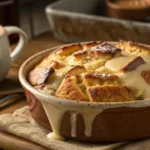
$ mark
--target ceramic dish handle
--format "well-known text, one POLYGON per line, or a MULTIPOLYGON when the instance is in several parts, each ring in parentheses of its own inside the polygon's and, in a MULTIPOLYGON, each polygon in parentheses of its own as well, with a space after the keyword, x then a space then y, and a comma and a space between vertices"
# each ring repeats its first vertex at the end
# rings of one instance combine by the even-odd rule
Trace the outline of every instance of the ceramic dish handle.
POLYGON ((14 62, 20 55, 24 48, 27 43, 28 39, 27 35, 24 31, 17 27, 11 26, 9 27, 4 27, 5 31, 6 31, 7 35, 8 36, 12 34, 14 34, 14 33, 19 35, 19 41, 16 47, 11 54, 11 61, 14 62))

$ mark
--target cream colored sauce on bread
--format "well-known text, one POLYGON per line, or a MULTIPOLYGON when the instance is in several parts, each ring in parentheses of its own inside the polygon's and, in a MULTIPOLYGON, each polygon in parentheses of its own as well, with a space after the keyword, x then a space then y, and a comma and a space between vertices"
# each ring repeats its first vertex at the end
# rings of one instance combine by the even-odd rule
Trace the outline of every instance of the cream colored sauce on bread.
POLYGON ((136 93, 136 88, 139 92, 140 91, 144 93, 144 99, 149 99, 150 97, 150 86, 146 83, 144 79, 141 75, 141 72, 145 70, 149 70, 150 66, 150 62, 149 64, 144 64, 140 66, 135 70, 137 71, 131 71, 127 73, 121 73, 117 74, 120 78, 123 84, 124 85, 130 88, 135 95, 136 93))
POLYGON ((70 66, 66 66, 60 69, 56 70, 55 69, 55 74, 53 79, 50 79, 46 85, 43 90, 47 93, 51 93, 54 89, 56 91, 61 83, 63 79, 65 76, 65 74, 72 68, 70 66))
MULTIPOLYGON (((129 56, 129 54, 125 53, 123 53, 121 57, 114 58, 110 60, 109 60, 105 63, 105 67, 112 71, 115 74, 119 76, 123 84, 124 85, 129 87, 136 96, 136 89, 138 89, 140 91, 144 91, 145 97, 146 99, 150 98, 150 94, 148 94, 149 89, 150 91, 150 86, 146 83, 141 75, 141 72, 145 70, 149 70, 150 68, 150 56, 144 56, 146 55, 141 56, 144 60, 146 63, 136 68, 135 70, 126 72, 120 72, 120 69, 127 65, 130 62, 138 56, 129 56), (139 82, 136 84, 137 80, 139 82)), ((44 89, 44 91, 48 93, 52 93, 54 91, 52 90, 57 90, 67 72, 72 68, 73 64, 76 65, 80 65, 82 64, 77 61, 75 62, 74 58, 70 56, 69 56, 68 60, 65 60, 69 62, 68 63, 66 62, 63 67, 57 70, 54 71, 56 71, 55 76, 52 80, 49 80, 44 89)), ((98 60, 94 60, 91 62, 89 62, 82 65, 89 71, 96 70, 100 70, 100 69, 103 63, 104 65, 105 60, 102 59, 98 60)), ((84 72, 83 75, 84 77, 84 72)))
POLYGON ((146 70, 150 70, 150 56, 143 56, 145 55, 141 56, 144 60, 145 62, 146 63, 139 66, 134 70, 133 71, 121 72, 120 70, 127 64, 135 58, 138 56, 121 57, 112 59, 108 61, 105 65, 105 66, 111 70, 116 72, 115 74, 120 78, 123 85, 129 87, 132 91, 135 96, 137 93, 137 91, 143 92, 144 94, 144 99, 149 99, 150 97, 150 87, 141 75, 141 72, 146 70))
POLYGON ((105 65, 107 68, 113 71, 118 71, 125 66, 131 61, 138 56, 129 56, 127 57, 123 56, 121 57, 115 58, 107 61, 105 65))

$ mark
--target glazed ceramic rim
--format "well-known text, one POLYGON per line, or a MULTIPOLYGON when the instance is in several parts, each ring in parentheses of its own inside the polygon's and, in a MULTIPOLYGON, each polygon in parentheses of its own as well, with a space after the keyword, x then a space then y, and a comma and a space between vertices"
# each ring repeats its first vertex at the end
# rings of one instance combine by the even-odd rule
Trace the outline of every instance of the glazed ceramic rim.
MULTIPOLYGON (((143 107, 150 106, 150 100, 138 100, 134 101, 118 102, 85 102, 73 100, 71 100, 59 98, 55 96, 45 94, 41 92, 40 92, 30 85, 25 76, 25 74, 27 74, 29 73, 24 71, 27 67, 28 65, 31 66, 34 59, 35 61, 37 57, 42 55, 43 58, 49 54, 53 51, 65 46, 69 46, 70 45, 75 44, 77 43, 73 43, 71 44, 67 44, 55 47, 45 50, 44 50, 40 52, 35 54, 27 59, 21 66, 19 70, 19 79, 23 87, 27 89, 30 92, 39 100, 48 103, 55 104, 59 104, 67 107, 76 108, 81 108, 79 107, 86 108, 92 108, 98 110, 96 109, 107 108, 125 107, 132 107, 134 108, 139 107, 143 107)), ((85 44, 87 42, 81 42, 81 44, 85 44)), ((114 44, 117 42, 108 42, 114 44)))

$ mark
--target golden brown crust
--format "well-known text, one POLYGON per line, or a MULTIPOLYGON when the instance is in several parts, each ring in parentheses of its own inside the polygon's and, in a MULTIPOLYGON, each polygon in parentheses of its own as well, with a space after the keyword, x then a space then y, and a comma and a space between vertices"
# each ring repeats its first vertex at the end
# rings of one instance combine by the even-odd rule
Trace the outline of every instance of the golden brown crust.
POLYGON ((83 73, 87 71, 83 66, 74 66, 66 73, 69 74, 79 74, 83 73))
POLYGON ((82 47, 80 43, 76 44, 73 44, 68 46, 62 47, 64 48, 59 49, 53 53, 57 54, 56 55, 64 56, 68 56, 75 52, 80 51, 78 50, 82 50, 82 47))
MULTIPOLYGON (((62 48, 57 50, 52 53, 47 57, 43 59, 41 63, 37 65, 29 75, 29 81, 32 85, 42 89, 43 87, 43 91, 47 93, 51 93, 50 89, 52 85, 55 90, 55 95, 58 97, 72 100, 85 101, 97 102, 101 101, 102 102, 125 101, 130 101, 141 97, 144 99, 143 93, 144 89, 140 89, 139 93, 133 91, 137 89, 132 89, 134 97, 129 89, 123 86, 125 84, 122 75, 129 73, 128 71, 136 70, 137 67, 147 62, 147 57, 139 56, 140 55, 150 54, 150 48, 137 43, 121 41, 117 44, 117 47, 115 47, 110 44, 103 42, 97 41, 95 42, 89 42, 84 45, 78 44, 74 44, 67 46, 62 47, 62 48), (117 67, 119 66, 119 72, 115 70, 108 70, 112 68, 104 64, 110 59, 116 59, 113 57, 127 57, 133 54, 138 56, 136 58, 132 56, 128 58, 123 59, 123 62, 114 62, 117 67), (49 71, 52 67, 53 71, 49 71), (132 58, 135 58, 135 59, 131 61, 132 58), (121 54, 121 48, 123 52, 121 54), (128 55, 125 53, 130 53, 128 55)), ((150 86, 150 70, 141 72, 141 75, 150 86)), ((115 60, 121 60, 120 58, 115 60)))
POLYGON ((83 47, 84 50, 86 50, 98 45, 99 45, 103 43, 102 41, 91 41, 93 42, 86 43, 83 47))
POLYGON ((66 76, 66 77, 61 84, 55 94, 58 97, 67 99, 72 100, 85 101, 89 101, 88 97, 83 93, 78 84, 79 80, 78 78, 80 77, 76 75, 71 74, 73 75, 66 76))
POLYGON ((88 87, 87 92, 90 98, 90 101, 93 102, 114 102, 133 101, 134 99, 133 95, 132 94, 129 90, 122 86, 118 86, 114 85, 116 86, 96 86, 88 87))
MULTIPOLYGON (((73 56, 78 60, 83 60, 87 58, 88 56, 88 51, 86 50, 80 50, 80 51, 73 53, 73 56)), ((90 57, 90 59, 91 59, 91 58, 90 57)))
POLYGON ((99 51, 93 50, 89 50, 88 52, 88 56, 91 58, 95 58, 95 60, 102 58, 100 59, 106 59, 106 62, 109 58, 110 59, 114 56, 112 54, 108 53, 104 53, 99 51))
POLYGON ((142 55, 146 55, 144 54, 148 55, 146 54, 150 55, 150 47, 146 46, 143 45, 135 42, 133 42, 127 41, 129 42, 125 41, 119 41, 116 46, 117 47, 128 53, 135 55, 139 55, 137 56, 142 55))
POLYGON ((118 76, 109 74, 107 74, 99 72, 89 72, 91 73, 87 73, 84 77, 83 83, 84 83, 86 87, 97 86, 97 85, 99 86, 114 85, 120 85, 120 82, 118 76))
POLYGON ((43 59, 41 63, 37 66, 38 68, 38 66, 47 68, 48 69, 52 67, 55 69, 57 69, 61 67, 61 65, 58 61, 49 59, 49 57, 47 57, 43 59))
POLYGON ((142 71, 141 75, 148 84, 150 85, 150 70, 144 70, 146 71, 142 71))
POLYGON ((121 50, 111 45, 106 43, 101 43, 103 44, 97 44, 96 46, 89 48, 91 49, 83 50, 76 52, 73 54, 76 59, 79 60, 87 60, 87 63, 89 60, 96 59, 94 60, 101 59, 105 59, 107 60, 112 58, 113 57, 119 56, 121 52, 121 50))

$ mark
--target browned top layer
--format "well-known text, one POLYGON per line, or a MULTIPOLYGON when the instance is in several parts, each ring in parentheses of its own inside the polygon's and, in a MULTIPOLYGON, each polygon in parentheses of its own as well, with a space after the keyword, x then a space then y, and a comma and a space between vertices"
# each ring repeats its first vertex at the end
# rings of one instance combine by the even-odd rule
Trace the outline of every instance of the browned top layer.
POLYGON ((139 99, 139 97, 143 99, 149 97, 150 99, 150 94, 148 94, 148 90, 150 90, 150 66, 149 68, 150 60, 150 48, 141 44, 130 42, 122 41, 118 42, 116 46, 108 43, 99 41, 95 41, 84 44, 72 44, 68 46, 65 46, 53 52, 45 58, 30 72, 29 77, 29 82, 39 90, 41 90, 46 93, 53 94, 58 97, 66 99, 82 101, 99 102, 109 102, 130 101, 134 100, 139 99), (135 75, 137 71, 137 79, 145 86, 136 86, 135 75), (108 66, 106 63, 112 61, 108 66), (119 65, 120 69, 116 69, 119 65))

